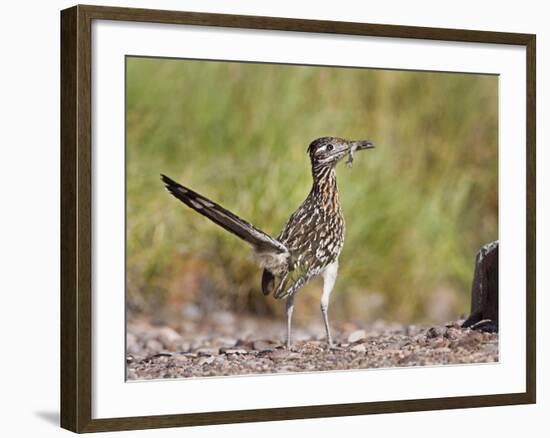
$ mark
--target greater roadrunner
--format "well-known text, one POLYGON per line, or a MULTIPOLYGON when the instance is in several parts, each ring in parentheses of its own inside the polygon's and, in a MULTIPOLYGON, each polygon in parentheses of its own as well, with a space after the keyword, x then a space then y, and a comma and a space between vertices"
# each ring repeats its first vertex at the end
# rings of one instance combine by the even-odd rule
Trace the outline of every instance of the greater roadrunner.
POLYGON ((162 175, 162 179, 168 191, 188 206, 252 245, 255 257, 263 269, 262 282, 262 290, 265 296, 271 293, 278 299, 286 298, 287 328, 287 348, 291 346, 291 324, 295 293, 313 277, 322 274, 324 282, 321 303, 321 308, 328 344, 332 345, 328 316, 329 297, 334 286, 338 269, 338 260, 344 241, 345 224, 339 201, 335 170, 336 164, 348 154, 347 164, 351 167, 355 151, 374 147, 370 141, 352 141, 334 137, 323 137, 315 140, 309 145, 308 150, 312 168, 313 184, 310 193, 300 206, 290 217, 279 236, 275 239, 214 202, 162 175))

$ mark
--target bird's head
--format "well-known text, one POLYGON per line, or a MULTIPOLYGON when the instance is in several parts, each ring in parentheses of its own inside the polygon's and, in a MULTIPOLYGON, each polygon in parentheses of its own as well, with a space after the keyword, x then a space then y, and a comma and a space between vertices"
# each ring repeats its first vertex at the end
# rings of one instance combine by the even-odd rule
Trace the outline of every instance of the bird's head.
POLYGON ((355 151, 374 148, 373 143, 367 140, 348 140, 336 137, 322 137, 312 141, 308 148, 308 151, 313 168, 333 167, 343 158, 347 155, 349 155, 347 162, 350 167, 353 160, 353 155, 355 151))

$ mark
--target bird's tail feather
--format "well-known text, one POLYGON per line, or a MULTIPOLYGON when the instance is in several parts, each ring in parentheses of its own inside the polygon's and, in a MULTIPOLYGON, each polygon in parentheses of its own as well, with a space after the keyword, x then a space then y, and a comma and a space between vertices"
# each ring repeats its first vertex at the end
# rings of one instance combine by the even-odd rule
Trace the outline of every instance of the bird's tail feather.
POLYGON ((189 207, 211 220, 213 222, 252 245, 256 250, 278 253, 284 253, 289 251, 283 244, 224 208, 194 191, 181 185, 165 175, 161 175, 163 182, 170 193, 189 207))

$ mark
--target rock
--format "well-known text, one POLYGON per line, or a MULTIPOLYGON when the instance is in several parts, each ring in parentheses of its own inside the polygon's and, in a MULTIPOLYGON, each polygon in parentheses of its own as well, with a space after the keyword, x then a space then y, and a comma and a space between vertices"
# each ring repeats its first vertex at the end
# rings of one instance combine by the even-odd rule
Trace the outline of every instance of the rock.
POLYGON ((177 356, 181 357, 190 358, 197 358, 198 356, 198 354, 191 352, 179 352, 178 351, 177 356))
POLYGON ((131 344, 127 344, 127 353, 132 354, 138 354, 141 352, 142 348, 139 343, 135 343, 131 344))
POLYGON ((460 347, 468 349, 472 349, 477 347, 483 341, 483 337, 479 332, 472 331, 456 341, 456 347, 460 347))
POLYGON ((272 351, 281 346, 281 344, 268 341, 258 340, 253 343, 253 348, 256 350, 264 352, 271 351, 272 351))
POLYGON ((230 325, 234 324, 235 320, 235 316, 231 313, 226 311, 216 311, 218 312, 213 312, 210 317, 213 323, 225 326, 226 325, 230 325))
POLYGON ((181 310, 182 314, 183 317, 190 320, 197 320, 201 318, 202 314, 201 310, 199 306, 193 303, 190 303, 183 305, 181 310))
POLYGON ((421 360, 419 355, 417 353, 413 352, 405 358, 403 359, 403 363, 405 363, 405 362, 409 365, 421 365, 423 361, 421 360))
POLYGON ((222 337, 217 340, 217 341, 221 347, 225 348, 232 347, 236 346, 237 342, 237 339, 229 337, 222 337))
POLYGON ((327 344, 326 340, 322 339, 324 340, 310 340, 304 343, 306 346, 317 347, 325 347, 327 344))
POLYGON ((434 349, 447 348, 450 344, 450 343, 449 339, 442 337, 438 337, 437 339, 436 337, 430 345, 430 347, 434 349))
POLYGON ((220 356, 222 357, 227 361, 235 362, 239 362, 245 357, 241 355, 232 354, 228 354, 230 355, 224 355, 220 356))
POLYGON ((196 352, 198 355, 199 356, 214 356, 219 354, 219 349, 217 348, 201 348, 196 351, 196 352))
POLYGON ((347 341, 350 343, 354 343, 366 337, 366 333, 365 330, 356 330, 348 335, 347 341))
POLYGON ((254 349, 254 341, 242 339, 238 339, 234 346, 236 347, 250 349, 254 349))
POLYGON ((191 343, 187 341, 180 341, 182 342, 178 342, 175 346, 176 347, 175 350, 187 352, 188 351, 191 349, 191 343))
POLYGON ((216 358, 212 356, 208 356, 210 357, 201 357, 198 362, 198 365, 201 366, 205 365, 206 364, 211 364, 216 358))
MULTIPOLYGON (((312 339, 312 334, 301 330, 294 330, 292 334, 293 341, 308 341, 312 339)), ((323 340, 325 336, 323 333, 322 338, 323 340)))
POLYGON ((312 354, 323 351, 327 348, 328 344, 326 342, 322 341, 310 341, 295 345, 292 348, 305 353, 312 354))
POLYGON ((168 346, 176 343, 181 340, 181 336, 176 331, 171 328, 166 326, 167 327, 163 327, 159 330, 158 339, 161 342, 166 346, 168 346))
POLYGON ((146 348, 147 350, 157 352, 163 349, 163 345, 158 341, 154 339, 149 339, 146 344, 146 348))
POLYGON ((280 349, 282 350, 276 350, 269 353, 269 358, 271 358, 273 360, 282 360, 287 359, 289 355, 289 351, 280 349))
POLYGON ((440 329, 435 327, 430 327, 426 332, 426 338, 431 339, 436 338, 443 335, 445 332, 445 330, 444 329, 440 329))
POLYGON ((155 354, 151 356, 151 358, 155 358, 170 357, 172 356, 172 354, 167 352, 161 352, 156 354, 155 354))
POLYGON ((201 348, 205 346, 204 343, 205 345, 204 339, 200 338, 202 339, 193 339, 190 345, 189 349, 192 350, 196 350, 201 348))
POLYGON ((461 331, 458 329, 454 328, 450 327, 452 328, 448 328, 445 330, 444 337, 445 337, 451 340, 453 340, 457 339, 461 337, 461 331))
POLYGON ((356 344, 358 345, 354 345, 349 349, 352 351, 359 353, 365 353, 367 350, 366 346, 363 344, 356 344))
POLYGON ((281 349, 273 351, 269 355, 269 357, 273 360, 293 360, 298 359, 303 356, 302 355, 298 353, 289 351, 285 349, 281 349))
POLYGON ((126 344, 128 345, 132 345, 137 343, 137 337, 133 334, 129 332, 127 332, 126 337, 126 344))
POLYGON ((197 324, 193 323, 195 322, 187 321, 182 321, 181 324, 180 331, 183 333, 192 333, 196 332, 197 328, 197 324))
POLYGON ((236 348, 222 348, 224 347, 220 348, 220 353, 225 354, 238 354, 243 355, 248 353, 248 350, 244 349, 236 348))

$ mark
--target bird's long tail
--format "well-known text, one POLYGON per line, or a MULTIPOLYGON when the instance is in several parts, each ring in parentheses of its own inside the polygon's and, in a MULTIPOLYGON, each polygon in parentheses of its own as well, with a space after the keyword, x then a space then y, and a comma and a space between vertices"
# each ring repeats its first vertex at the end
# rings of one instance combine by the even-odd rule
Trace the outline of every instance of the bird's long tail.
POLYGON ((214 202, 188 188, 181 185, 165 175, 161 175, 163 182, 170 193, 189 207, 211 220, 213 222, 252 245, 256 251, 278 253, 280 254, 288 252, 286 247, 280 242, 270 236, 266 233, 258 229, 221 206, 214 202))

